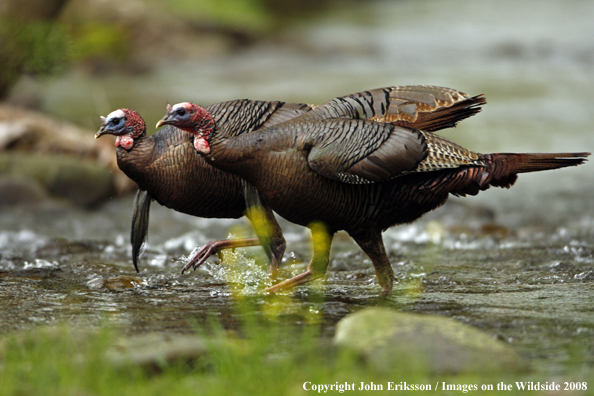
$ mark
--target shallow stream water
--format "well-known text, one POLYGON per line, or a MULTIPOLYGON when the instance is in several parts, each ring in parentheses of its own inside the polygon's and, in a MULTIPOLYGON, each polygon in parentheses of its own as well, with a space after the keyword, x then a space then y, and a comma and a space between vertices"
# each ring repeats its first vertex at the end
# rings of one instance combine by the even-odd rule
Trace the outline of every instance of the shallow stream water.
MULTIPOLYGON (((313 315, 324 325, 324 336, 332 336, 335 323, 345 315, 366 306, 385 305, 402 311, 439 314, 475 326, 510 344, 537 367, 554 373, 565 371, 568 364, 594 364, 594 175, 591 162, 579 167, 522 176, 511 190, 493 189, 471 198, 453 199, 418 222, 388 230, 383 237, 399 281, 390 297, 381 300, 371 263, 345 234, 336 236, 328 278, 276 298, 262 292, 271 283, 259 249, 253 248, 225 254, 221 266, 213 259, 196 271, 180 275, 184 255, 207 241, 250 233, 246 221, 195 219, 152 204, 148 249, 136 274, 131 263, 128 239, 132 197, 115 199, 91 212, 58 203, 0 210, 0 333, 44 324, 68 323, 89 326, 112 323, 131 333, 153 331, 192 332, 192 323, 214 313, 231 328, 237 320, 237 307, 249 300, 295 322, 313 315)), ((445 135, 467 147, 482 152, 592 151, 594 147, 594 73, 594 2, 534 1, 517 2, 505 0, 496 2, 365 2, 357 9, 342 9, 308 23, 291 28, 281 40, 294 46, 279 44, 262 45, 227 57, 195 63, 174 63, 163 60, 152 75, 91 77, 74 72, 43 84, 45 110, 96 130, 99 116, 124 106, 138 109, 152 126, 161 116, 166 103, 190 100, 205 104, 242 97, 320 103, 338 95, 381 86, 423 83, 455 87, 472 94, 485 93, 488 103, 482 112, 445 135)), ((302 272, 309 258, 309 235, 305 229, 283 222, 288 247, 280 277, 284 278, 302 272)))

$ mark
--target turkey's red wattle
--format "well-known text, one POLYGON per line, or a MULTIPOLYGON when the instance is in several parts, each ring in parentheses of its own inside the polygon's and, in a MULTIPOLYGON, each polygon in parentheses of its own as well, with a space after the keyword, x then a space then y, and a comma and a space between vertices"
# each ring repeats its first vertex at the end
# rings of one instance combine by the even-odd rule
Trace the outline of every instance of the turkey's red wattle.
POLYGON ((195 136, 194 145, 197 150, 207 155, 210 151, 209 139, 215 127, 215 122, 212 115, 204 108, 194 104, 190 104, 194 109, 195 114, 192 119, 194 123, 194 130, 193 132, 195 136))
POLYGON ((120 146, 125 149, 129 150, 133 147, 134 143, 134 138, 128 135, 123 135, 125 136, 118 136, 116 139, 115 143, 116 147, 120 146))
POLYGON ((194 147, 198 152, 206 155, 210 153, 210 146, 208 142, 205 138, 197 136, 195 136, 194 139, 194 147))

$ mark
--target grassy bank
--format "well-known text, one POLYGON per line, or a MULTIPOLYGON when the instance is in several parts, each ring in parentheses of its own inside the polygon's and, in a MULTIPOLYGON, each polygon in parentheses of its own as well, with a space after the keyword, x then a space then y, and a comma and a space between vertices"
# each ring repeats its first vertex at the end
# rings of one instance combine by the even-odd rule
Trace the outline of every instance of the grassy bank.
MULTIPOLYGON (((238 313, 239 323, 234 329, 224 328, 217 319, 210 320, 209 325, 196 326, 196 337, 204 342, 206 353, 191 360, 183 359, 156 360, 154 365, 141 365, 114 358, 115 346, 122 337, 123 329, 105 328, 97 330, 86 330, 63 326, 56 328, 41 328, 2 337, 0 349, 0 395, 233 395, 286 395, 323 393, 332 394, 392 393, 399 386, 419 386, 427 389, 408 390, 417 393, 445 394, 465 393, 482 394, 531 394, 535 392, 517 390, 516 381, 548 383, 556 379, 535 372, 519 375, 496 373, 465 375, 432 374, 419 366, 412 366, 404 360, 399 368, 374 370, 352 353, 334 348, 331 341, 319 334, 320 325, 306 313, 301 323, 288 325, 285 321, 255 313, 256 307, 246 311, 238 313), (497 386, 502 383, 513 385, 511 390, 498 391, 497 386), (383 391, 358 390, 362 384, 369 390, 382 385, 383 391), (480 390, 492 386, 493 390, 480 390)), ((584 394, 589 391, 572 391, 565 394, 584 394)), ((564 382, 556 381, 563 391, 564 382)), ((592 374, 582 372, 581 378, 592 374)))

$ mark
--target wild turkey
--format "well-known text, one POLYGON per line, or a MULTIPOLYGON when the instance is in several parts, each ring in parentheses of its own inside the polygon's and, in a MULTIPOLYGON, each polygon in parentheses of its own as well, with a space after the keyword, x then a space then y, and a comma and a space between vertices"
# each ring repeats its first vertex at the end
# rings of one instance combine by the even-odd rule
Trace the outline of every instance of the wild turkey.
POLYGON ((391 292, 394 275, 384 248, 381 232, 394 225, 411 222, 443 204, 450 194, 458 196, 473 195, 492 186, 508 188, 515 182, 518 173, 553 169, 582 164, 590 153, 520 154, 482 154, 470 151, 432 132, 453 126, 460 120, 476 113, 486 101, 482 96, 471 97, 453 89, 430 86, 404 86, 367 91, 335 99, 303 115, 272 127, 235 137, 219 126, 208 110, 186 102, 168 108, 167 115, 156 125, 171 124, 194 134, 194 147, 214 166, 240 176, 257 188, 264 202, 280 215, 292 222, 306 226, 322 221, 328 232, 328 239, 314 240, 313 257, 306 272, 269 288, 271 292, 293 287, 325 275, 328 263, 331 239, 337 230, 346 230, 372 261, 383 293, 391 292))
MULTIPOLYGON (((138 272, 138 261, 143 250, 148 232, 150 202, 154 199, 162 205, 180 212, 200 217, 213 218, 240 218, 246 211, 246 199, 248 206, 260 205, 258 194, 254 187, 235 176, 221 171, 208 164, 192 147, 192 135, 173 127, 164 128, 148 138, 144 121, 134 110, 119 109, 102 118, 102 125, 95 138, 106 134, 115 135, 116 139, 118 165, 123 172, 138 184, 139 188, 134 203, 131 232, 132 255, 134 266, 138 272)), ((278 102, 243 101, 224 102, 211 110, 217 122, 225 126, 230 134, 236 135, 284 121, 309 111, 310 107, 306 105, 278 102), (244 110, 232 112, 224 111, 232 108, 244 110)), ((191 267, 195 268, 220 249, 234 247, 260 245, 258 238, 214 241, 208 243, 190 257, 182 272, 191 267)), ((285 243, 282 232, 269 208, 263 211, 272 228, 272 235, 267 238, 270 242, 270 248, 266 250, 272 264, 272 270, 276 269, 284 253, 285 243)))

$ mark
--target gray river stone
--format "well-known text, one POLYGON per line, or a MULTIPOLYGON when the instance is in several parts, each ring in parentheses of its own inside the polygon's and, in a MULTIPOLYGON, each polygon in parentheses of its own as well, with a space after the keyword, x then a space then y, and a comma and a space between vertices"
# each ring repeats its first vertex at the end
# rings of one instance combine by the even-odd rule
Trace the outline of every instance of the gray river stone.
POLYGON ((195 360, 208 353, 206 343, 199 337, 195 335, 171 334, 157 333, 153 332, 131 337, 124 337, 117 340, 107 353, 106 357, 117 366, 125 367, 138 366, 149 372, 158 373, 168 366, 178 364, 192 364, 195 360))
POLYGON ((347 316, 338 322, 334 342, 337 346, 357 352, 372 366, 382 371, 405 370, 413 368, 423 369, 432 373, 493 372, 504 371, 515 372, 528 370, 528 365, 512 348, 492 336, 472 327, 442 316, 398 312, 387 308, 374 308, 365 309, 347 316))

